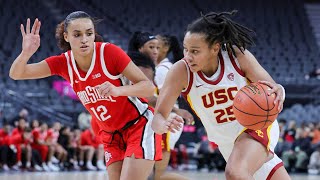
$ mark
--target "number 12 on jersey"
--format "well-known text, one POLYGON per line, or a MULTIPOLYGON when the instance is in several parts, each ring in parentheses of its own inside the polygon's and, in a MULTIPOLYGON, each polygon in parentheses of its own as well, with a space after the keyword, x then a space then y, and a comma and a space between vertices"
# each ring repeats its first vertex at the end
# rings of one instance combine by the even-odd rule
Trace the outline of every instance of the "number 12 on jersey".
POLYGON ((90 108, 91 110, 97 118, 101 121, 105 121, 109 119, 110 117, 111 119, 111 115, 107 115, 107 111, 108 112, 106 107, 102 105, 99 105, 99 106, 95 108, 93 107, 90 108))

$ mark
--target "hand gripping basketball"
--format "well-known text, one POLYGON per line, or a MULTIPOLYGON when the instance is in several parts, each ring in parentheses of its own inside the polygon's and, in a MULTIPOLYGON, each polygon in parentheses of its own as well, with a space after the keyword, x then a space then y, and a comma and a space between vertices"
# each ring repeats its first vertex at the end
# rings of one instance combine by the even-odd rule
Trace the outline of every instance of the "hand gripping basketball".
POLYGON ((240 89, 236 95, 234 99, 233 110, 236 118, 240 124, 249 129, 260 130, 266 128, 271 124, 272 124, 277 117, 279 112, 278 107, 278 101, 276 101, 276 95, 272 89, 268 86, 259 82, 257 83, 252 83, 240 89), (271 91, 270 95, 267 94, 271 91))

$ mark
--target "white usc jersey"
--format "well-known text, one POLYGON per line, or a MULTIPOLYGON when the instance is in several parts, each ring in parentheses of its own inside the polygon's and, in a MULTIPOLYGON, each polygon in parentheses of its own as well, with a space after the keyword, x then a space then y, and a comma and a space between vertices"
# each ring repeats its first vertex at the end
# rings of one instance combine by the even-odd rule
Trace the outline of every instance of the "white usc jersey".
MULTIPOLYGON (((225 51, 221 51, 219 54, 219 64, 217 72, 211 77, 206 77, 201 71, 194 73, 191 72, 187 64, 186 65, 188 72, 188 86, 182 93, 185 98, 188 102, 190 106, 201 120, 207 131, 209 139, 219 144, 219 140, 224 141, 219 135, 219 131, 226 136, 230 136, 230 133, 226 134, 226 127, 228 130, 230 126, 237 126, 237 128, 244 129, 236 120, 232 110, 233 100, 238 90, 249 83, 244 74, 240 69, 236 58, 232 55, 225 51)), ((233 135, 237 136, 238 132, 233 135)))
POLYGON ((254 177, 256 179, 269 179, 278 168, 282 166, 282 161, 277 155, 273 153, 279 138, 279 127, 277 121, 276 121, 266 129, 256 131, 244 128, 238 121, 237 122, 232 109, 233 101, 236 94, 241 88, 249 83, 248 79, 244 75, 244 74, 240 69, 236 58, 230 54, 223 50, 219 55, 219 66, 217 72, 211 77, 206 77, 202 72, 192 73, 185 61, 185 63, 188 70, 188 87, 183 92, 184 96, 193 110, 201 120, 206 129, 209 140, 216 143, 225 160, 228 161, 229 157, 232 152, 235 140, 241 133, 245 132, 265 146, 273 156, 273 158, 267 162, 255 172, 254 177))

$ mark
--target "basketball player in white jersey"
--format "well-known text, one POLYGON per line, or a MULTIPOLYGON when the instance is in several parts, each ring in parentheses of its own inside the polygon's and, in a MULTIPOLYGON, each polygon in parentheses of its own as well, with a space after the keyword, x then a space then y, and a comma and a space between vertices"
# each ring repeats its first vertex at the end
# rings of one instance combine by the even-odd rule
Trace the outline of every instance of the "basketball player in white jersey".
POLYGON ((253 44, 251 34, 251 30, 231 20, 228 16, 233 15, 236 11, 231 12, 213 13, 203 15, 188 26, 184 40, 184 59, 174 64, 172 68, 168 72, 166 80, 161 90, 160 95, 157 101, 155 114, 152 126, 155 132, 161 134, 169 131, 174 132, 179 130, 183 121, 180 117, 167 118, 178 96, 182 92, 192 108, 201 120, 207 132, 209 140, 218 144, 219 148, 227 163, 225 174, 228 180, 233 179, 250 180, 255 179, 260 180, 264 179, 285 180, 290 178, 284 167, 282 162, 273 151, 279 136, 279 129, 277 121, 272 124, 268 128, 256 131, 245 128, 239 124, 234 115, 232 109, 233 100, 237 91, 248 83, 249 81, 254 82, 260 81, 270 87, 269 95, 275 92, 276 96, 274 103, 279 103, 279 113, 282 109, 285 95, 283 87, 279 84, 275 83, 271 76, 261 66, 255 58, 245 47, 253 44))

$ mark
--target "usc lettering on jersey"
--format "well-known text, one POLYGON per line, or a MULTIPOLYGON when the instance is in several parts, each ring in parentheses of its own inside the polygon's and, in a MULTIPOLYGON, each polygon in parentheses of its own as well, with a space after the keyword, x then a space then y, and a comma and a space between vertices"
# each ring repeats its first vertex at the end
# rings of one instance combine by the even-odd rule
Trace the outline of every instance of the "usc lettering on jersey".
MULTIPOLYGON (((181 93, 188 102, 190 106, 203 123, 207 131, 209 139, 219 144, 220 140, 223 141, 222 135, 227 135, 230 130, 226 130, 233 126, 234 127, 240 125, 238 128, 243 128, 236 120, 232 110, 233 100, 238 90, 240 89, 248 83, 248 81, 244 74, 240 69, 234 57, 223 50, 219 55, 219 63, 217 72, 211 77, 207 77, 200 71, 193 74, 184 60, 188 71, 188 87, 181 93)), ((230 136, 236 136, 236 134, 230 136)))

